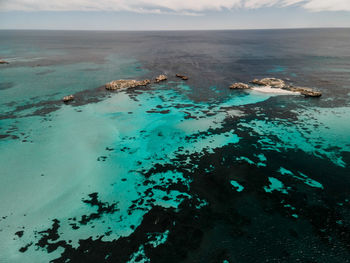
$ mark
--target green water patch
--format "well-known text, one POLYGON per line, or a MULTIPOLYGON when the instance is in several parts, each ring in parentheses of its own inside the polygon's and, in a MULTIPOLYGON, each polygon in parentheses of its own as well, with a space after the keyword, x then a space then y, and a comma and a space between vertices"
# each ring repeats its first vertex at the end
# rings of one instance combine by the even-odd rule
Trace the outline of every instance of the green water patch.
POLYGON ((241 123, 240 126, 252 129, 262 137, 259 140, 262 149, 276 151, 298 149, 321 158, 327 158, 337 165, 345 168, 348 164, 343 160, 342 153, 350 151, 350 124, 347 120, 350 113, 350 108, 342 107, 344 108, 313 108, 294 110, 298 119, 291 125, 290 121, 285 119, 263 120, 253 120, 248 123, 241 123))
POLYGON ((235 180, 231 180, 230 182, 233 188, 234 189, 238 192, 242 192, 244 189, 244 187, 236 181, 235 180))
POLYGON ((275 191, 281 192, 283 194, 288 194, 288 192, 283 183, 279 180, 273 177, 269 177, 268 179, 270 184, 269 185, 264 187, 265 192, 270 193, 271 193, 275 191))
POLYGON ((255 164, 253 161, 246 157, 242 156, 243 157, 237 157, 236 160, 239 161, 244 161, 248 163, 249 164, 255 164))
POLYGON ((258 167, 266 167, 267 165, 266 163, 267 159, 265 155, 261 153, 262 154, 255 155, 259 160, 259 162, 257 164, 258 167))
POLYGON ((236 157, 236 161, 241 162, 245 162, 249 164, 250 165, 254 165, 258 167, 265 167, 267 166, 266 162, 267 160, 264 154, 260 153, 262 154, 254 154, 254 157, 255 161, 254 161, 249 158, 244 156, 236 157))
POLYGON ((165 243, 167 239, 169 234, 169 230, 164 231, 166 232, 160 233, 155 233, 149 234, 149 240, 150 238, 149 244, 153 246, 154 248, 159 246, 160 245, 165 243))
POLYGON ((304 174, 300 172, 298 172, 298 175, 296 175, 292 172, 282 167, 279 170, 279 172, 283 175, 287 175, 291 176, 296 179, 301 181, 307 185, 311 187, 323 189, 324 188, 322 184, 310 178, 304 174))
POLYGON ((132 255, 130 259, 127 263, 139 262, 142 263, 150 262, 149 257, 148 259, 146 255, 145 254, 144 247, 142 244, 137 251, 133 254, 132 255))

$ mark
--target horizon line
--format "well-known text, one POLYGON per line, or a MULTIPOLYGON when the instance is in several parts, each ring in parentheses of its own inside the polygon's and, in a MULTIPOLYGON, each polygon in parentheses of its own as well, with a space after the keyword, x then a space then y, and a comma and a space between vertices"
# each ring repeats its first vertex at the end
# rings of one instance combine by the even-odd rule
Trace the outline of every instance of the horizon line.
POLYGON ((55 29, 33 28, 0 28, 0 31, 86 31, 95 32, 99 31, 104 32, 161 32, 161 31, 165 32, 174 31, 174 32, 179 31, 231 31, 239 31, 262 30, 294 30, 299 29, 297 30, 308 29, 350 29, 350 27, 348 26, 341 27, 337 26, 329 26, 327 27, 291 27, 269 28, 246 28, 238 29, 240 28, 234 29, 236 28, 228 29, 130 29, 126 30, 120 29, 106 29, 108 30, 100 29, 55 29))

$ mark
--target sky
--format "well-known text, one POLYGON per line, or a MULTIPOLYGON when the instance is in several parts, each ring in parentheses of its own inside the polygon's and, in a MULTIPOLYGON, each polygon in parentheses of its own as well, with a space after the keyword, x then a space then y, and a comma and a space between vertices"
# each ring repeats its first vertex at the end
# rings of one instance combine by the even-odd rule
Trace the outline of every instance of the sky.
POLYGON ((42 29, 85 30, 175 30, 240 29, 294 28, 327 27, 350 27, 350 0, 0 0, 0 29, 42 29))

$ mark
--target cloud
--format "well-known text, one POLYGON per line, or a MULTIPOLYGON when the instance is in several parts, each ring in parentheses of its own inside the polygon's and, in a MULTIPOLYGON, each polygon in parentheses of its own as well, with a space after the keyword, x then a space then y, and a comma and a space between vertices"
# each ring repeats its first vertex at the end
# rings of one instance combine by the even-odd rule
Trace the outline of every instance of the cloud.
POLYGON ((170 14, 187 15, 200 15, 207 11, 214 11, 238 9, 255 9, 265 7, 277 7, 282 8, 290 6, 297 6, 313 12, 324 11, 350 11, 350 0, 0 0, 0 11, 127 11, 141 13, 170 14))

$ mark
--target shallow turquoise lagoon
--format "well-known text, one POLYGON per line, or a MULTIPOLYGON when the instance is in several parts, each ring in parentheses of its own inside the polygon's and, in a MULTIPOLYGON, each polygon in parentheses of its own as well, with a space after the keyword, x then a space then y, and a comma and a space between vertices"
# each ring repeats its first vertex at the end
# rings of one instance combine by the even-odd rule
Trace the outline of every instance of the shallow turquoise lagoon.
MULTIPOLYGON (((9 128, 14 124, 17 128, 16 135, 27 140, 2 140, 0 157, 4 174, 12 174, 4 180, 0 190, 2 197, 12 201, 1 204, 1 209, 7 217, 3 220, 4 226, 3 232, 4 242, 18 230, 24 227, 25 233, 19 242, 14 241, 3 248, 7 257, 15 259, 21 256, 18 249, 33 238, 33 231, 50 227, 51 219, 61 220, 63 232, 60 238, 72 241, 72 245, 77 246, 79 239, 90 237, 99 238, 101 234, 111 229, 114 233, 102 240, 109 240, 129 235, 132 231, 131 226, 137 227, 141 223, 142 217, 152 206, 157 205, 164 207, 178 207, 184 198, 194 198, 189 193, 166 189, 167 185, 178 183, 190 188, 191 179, 183 177, 181 172, 156 173, 151 176, 152 184, 143 186, 145 179, 141 172, 150 169, 156 165, 172 162, 179 155, 185 155, 213 153, 216 149, 227 145, 239 143, 239 138, 233 129, 229 131, 212 133, 207 131, 219 129, 228 114, 222 107, 226 107, 231 100, 235 106, 268 99, 269 95, 247 94, 239 99, 233 98, 226 102, 212 105, 190 101, 184 95, 177 91, 153 88, 143 92, 134 100, 125 92, 116 93, 101 102, 75 107, 64 105, 58 110, 46 116, 33 116, 1 121, 3 129, 9 128), (97 211, 81 201, 88 198, 88 193, 98 193, 98 198, 118 207, 118 211, 103 216, 94 222, 92 229, 90 224, 81 226, 78 230, 70 228, 69 222, 62 223, 69 218, 76 217, 97 211), (147 203, 148 196, 145 192, 155 186, 164 186, 165 190, 153 190, 155 202, 147 203), (145 200, 144 204, 128 214, 133 201, 140 199, 145 200), (186 111, 191 111, 195 107, 200 115, 195 118, 185 119, 186 111), (147 112, 157 108, 158 104, 171 111, 166 114, 147 112), (209 117, 200 112, 209 108, 214 115, 209 117), (186 108, 177 108, 173 105, 180 104, 191 104, 186 108), (166 196, 168 200, 162 200, 166 196)), ((193 168, 190 162, 182 159, 177 165, 186 167, 191 172, 193 168)), ((31 254, 35 257, 38 252, 33 246, 31 254)), ((49 258, 56 258, 58 253, 52 253, 49 258)))
MULTIPOLYGON (((84 32, 78 37, 70 33, 36 33, 41 42, 27 46, 17 39, 12 47, 9 40, 0 42, 0 53, 11 63, 0 67, 0 246, 0 262, 247 262, 273 261, 285 262, 345 262, 349 258, 350 160, 350 112, 348 64, 344 58, 346 52, 334 43, 334 51, 319 46, 325 55, 315 54, 314 43, 307 57, 298 51, 302 42, 271 44, 269 38, 280 39, 273 32, 264 32, 271 37, 258 41, 248 32, 212 32, 213 38, 208 39, 209 35, 177 33, 180 41, 164 33, 101 35, 97 37, 84 32), (319 99, 283 94, 230 90, 227 86, 234 81, 248 82, 253 77, 273 75, 295 84, 316 87, 324 93, 319 99), (106 91, 102 85, 114 79, 150 79, 162 73, 169 75, 168 82, 117 92, 106 91), (62 46, 46 39, 61 34, 71 39, 62 46), (77 99, 65 105, 60 98, 73 93, 77 99), (185 72, 191 78, 186 82, 174 77, 177 72, 185 72), (177 41, 183 42, 184 51, 179 51, 177 41), (201 38, 205 49, 196 49, 201 38), (80 38, 91 40, 83 43, 80 38), (247 44, 244 49, 240 41, 247 44)), ((31 34, 23 33, 20 38, 31 38, 31 34)), ((283 33, 295 38, 293 31, 283 33)), ((319 33, 311 31, 316 40, 319 33)))
MULTIPOLYGON (((326 118, 330 110, 325 109, 323 114, 313 115, 313 123, 303 121, 304 115, 314 114, 314 108, 299 112, 301 126, 285 127, 285 123, 256 120, 248 121, 242 118, 243 113, 231 108, 249 105, 268 100, 271 96, 267 94, 248 93, 238 97, 234 95, 226 101, 214 103, 196 103, 188 99, 181 91, 184 86, 180 85, 177 90, 170 90, 163 86, 154 86, 148 90, 142 90, 135 101, 127 92, 114 93, 103 101, 76 107, 64 105, 58 110, 45 116, 33 116, 1 120, 2 129, 7 129, 13 126, 17 127, 15 135, 26 140, 1 140, 0 157, 3 175, 10 175, 3 178, 0 191, 2 200, 10 200, 1 204, 1 210, 6 217, 0 223, 2 227, 2 256, 14 262, 23 257, 19 249, 37 238, 33 233, 50 227, 52 218, 60 221, 60 240, 70 240, 71 247, 79 247, 79 240, 88 238, 99 239, 103 233, 111 231, 111 235, 103 236, 102 241, 115 240, 129 235, 141 224, 143 216, 154 206, 178 208, 184 200, 199 197, 199 201, 208 202, 199 196, 192 195, 190 190, 192 179, 177 170, 153 173, 148 179, 143 174, 158 165, 165 165, 169 163, 186 170, 195 177, 204 176, 195 172, 197 166, 191 162, 191 155, 202 156, 215 153, 217 149, 233 145, 239 148, 240 137, 234 128, 223 128, 226 119, 235 119, 236 127, 249 127, 260 136, 257 143, 261 144, 261 151, 258 156, 254 154, 255 162, 244 156, 237 157, 236 161, 245 161, 254 167, 269 166, 269 160, 263 154, 267 147, 279 151, 294 147, 298 147, 307 153, 317 153, 343 167, 347 165, 338 155, 340 150, 347 151, 345 130, 333 124, 328 132, 318 131, 323 133, 323 137, 308 133, 310 140, 304 134, 303 126, 311 130, 314 122, 334 123, 338 120, 326 118), (108 205, 114 204, 115 208, 96 219, 81 224, 78 229, 71 228, 71 218, 77 218, 97 212, 95 206, 89 206, 85 201, 90 193, 98 193, 98 198, 108 205), (265 144, 264 134, 275 133, 279 139, 265 144), (184 185, 184 191, 170 190, 169 185, 184 185), (24 228, 23 237, 9 240, 14 234, 24 228), (170 111, 165 114, 153 112, 159 106, 170 111), (195 118, 185 118, 188 111, 195 113, 195 118), (335 147, 334 151, 326 153, 326 147, 335 147), (189 156, 186 159, 176 160, 179 155, 189 156), (190 106, 176 108, 176 104, 186 104, 190 106), (132 209, 134 201, 143 202, 132 209), (202 112, 210 111, 212 115, 208 116, 202 112), (152 196, 147 192, 152 188, 152 196)), ((40 256, 43 262, 59 257, 62 248, 44 256, 43 251, 37 250, 33 244, 25 254, 29 262, 40 256)), ((286 187, 279 179, 269 177, 264 190, 268 193, 278 191, 287 196, 288 192, 286 187)), ((297 175, 281 167, 281 175, 291 176, 312 187, 324 188, 321 184, 301 173, 297 175)), ((233 179, 230 184, 238 193, 245 188, 233 179)), ((343 118, 348 108, 337 109, 338 118, 343 118)))

